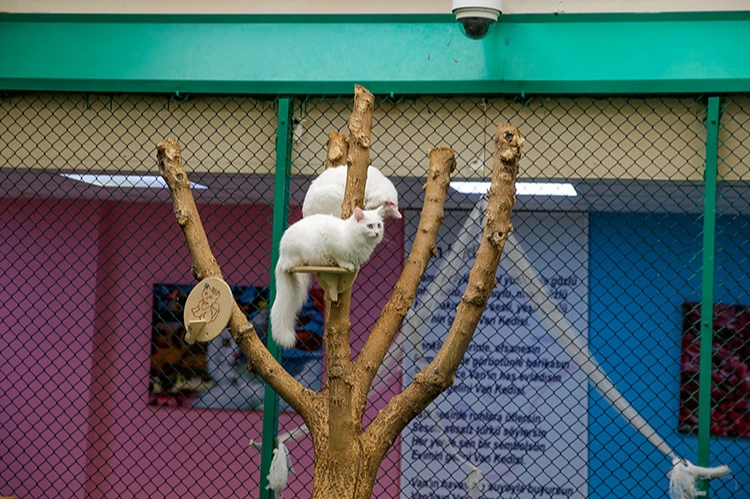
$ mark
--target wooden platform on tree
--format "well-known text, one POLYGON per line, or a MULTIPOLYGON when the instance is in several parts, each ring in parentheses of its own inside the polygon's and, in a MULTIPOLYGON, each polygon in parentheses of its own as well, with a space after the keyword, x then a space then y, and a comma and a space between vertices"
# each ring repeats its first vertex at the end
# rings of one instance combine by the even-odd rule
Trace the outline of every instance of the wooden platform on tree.
POLYGON ((335 266, 336 267, 320 266, 297 266, 292 268, 290 272, 295 273, 315 273, 322 272, 337 275, 342 275, 348 273, 353 273, 353 272, 341 267, 335 266))
POLYGON ((336 266, 332 267, 322 266, 296 266, 289 272, 296 273, 311 273, 315 275, 316 279, 325 292, 327 298, 334 302, 338 300, 338 295, 351 287, 358 273, 358 268, 354 271, 350 271, 344 268, 336 266))

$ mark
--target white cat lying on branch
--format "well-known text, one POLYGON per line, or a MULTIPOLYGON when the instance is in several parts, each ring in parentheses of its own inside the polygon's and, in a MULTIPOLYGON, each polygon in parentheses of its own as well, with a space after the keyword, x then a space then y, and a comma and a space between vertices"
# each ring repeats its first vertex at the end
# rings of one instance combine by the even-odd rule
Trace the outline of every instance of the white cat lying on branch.
MULTIPOLYGON (((311 183, 304 200, 302 211, 304 217, 316 214, 326 214, 340 217, 347 179, 347 165, 328 168, 311 183)), ((400 219, 401 215, 398 209, 398 193, 392 182, 375 167, 371 165, 368 168, 364 199, 364 209, 368 210, 386 206, 387 210, 384 214, 384 218, 391 218, 400 219), (386 205, 386 201, 393 204, 386 205)))

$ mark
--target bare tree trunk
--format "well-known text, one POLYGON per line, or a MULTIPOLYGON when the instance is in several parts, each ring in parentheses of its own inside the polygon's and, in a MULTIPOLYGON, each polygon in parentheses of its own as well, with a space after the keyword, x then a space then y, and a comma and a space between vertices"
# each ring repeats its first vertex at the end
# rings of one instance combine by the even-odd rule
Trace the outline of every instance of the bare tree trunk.
MULTIPOLYGON (((451 173, 455 168, 454 152, 448 148, 433 148, 428 153, 430 162, 418 232, 401 276, 357 360, 352 363, 349 343, 351 290, 341 293, 336 303, 326 299, 326 328, 324 334, 326 353, 327 381, 321 394, 308 390, 287 373, 267 350, 238 306, 234 305, 229 326, 235 341, 247 356, 249 369, 257 373, 302 416, 310 431, 314 449, 313 498, 362 498, 371 496, 378 469, 386 452, 406 425, 443 391, 452 385, 455 373, 472 337, 491 292, 496 283, 495 274, 508 233, 512 229, 510 217, 515 199, 515 184, 523 140, 514 126, 504 123, 498 129, 495 139, 494 166, 484 233, 467 287, 446 340, 434 359, 403 392, 394 397, 364 432, 362 425, 369 390, 388 348, 415 298, 417 288, 431 256, 436 254, 435 244, 443 213, 451 173)), ((177 141, 170 139, 157 144, 159 168, 171 191, 176 219, 183 231, 191 253, 193 275, 199 280, 212 276, 221 277, 221 270, 212 254, 195 205, 177 141)), ((327 165, 341 160, 341 153, 331 150, 338 148, 345 153, 349 167, 342 213, 344 219, 363 204, 367 170, 374 98, 364 87, 356 86, 354 107, 350 121, 348 142, 330 134, 327 165)))
MULTIPOLYGON (((349 316, 352 289, 339 294, 337 302, 331 302, 326 298, 327 313, 324 339, 326 350, 328 407, 327 446, 325 437, 318 440, 323 448, 315 450, 315 473, 313 481, 313 496, 317 498, 351 498, 358 480, 358 471, 362 460, 360 442, 361 421, 356 423, 352 409, 352 393, 350 335, 351 325, 349 316)), ((348 167, 347 182, 341 215, 343 219, 350 217, 356 207, 363 208, 366 177, 369 164, 369 149, 374 96, 362 86, 355 86, 354 108, 348 124, 349 132, 347 161, 348 167)))

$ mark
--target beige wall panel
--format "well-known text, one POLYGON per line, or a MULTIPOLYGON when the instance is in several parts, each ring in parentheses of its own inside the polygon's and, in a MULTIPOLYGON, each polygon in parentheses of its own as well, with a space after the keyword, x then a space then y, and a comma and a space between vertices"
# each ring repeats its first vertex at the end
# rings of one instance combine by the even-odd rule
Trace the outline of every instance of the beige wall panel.
MULTIPOLYGON (((481 178, 489 176, 492 165, 492 139, 498 122, 508 121, 519 126, 526 138, 526 166, 522 174, 523 178, 623 178, 696 180, 701 178, 705 134, 702 122, 705 107, 692 99, 563 99, 559 100, 537 99, 525 104, 501 99, 486 102, 480 98, 423 97, 415 100, 406 99, 396 103, 385 101, 378 102, 374 112, 371 154, 374 163, 391 175, 423 177, 427 167, 426 151, 432 147, 446 144, 456 150, 458 169, 454 178, 481 178)), ((345 100, 319 101, 304 104, 301 118, 305 120, 305 132, 296 146, 295 173, 310 175, 320 171, 325 157, 325 142, 331 130, 345 131, 351 104, 345 100)))
POLYGON ((459 101, 444 97, 427 97, 414 100, 406 99, 396 103, 388 102, 381 105, 374 114, 373 138, 372 153, 387 165, 386 171, 398 176, 425 177, 429 165, 428 150, 434 147, 443 146, 452 147, 456 153, 457 167, 454 178, 471 176, 474 170, 469 164, 481 164, 487 140, 482 100, 478 98, 463 98, 459 101))
MULTIPOLYGON (((370 153, 372 162, 388 175, 418 177, 424 176, 429 164, 427 152, 430 148, 443 145, 454 147, 458 156, 459 174, 470 175, 468 163, 477 161, 482 155, 486 141, 484 112, 479 98, 461 98, 461 102, 448 98, 430 97, 417 99, 404 99, 396 103, 389 100, 378 99, 373 114, 372 138, 370 153)), ((295 145, 294 173, 312 175, 320 172, 326 157, 326 142, 329 133, 333 131, 348 133, 347 122, 352 106, 351 100, 311 100, 301 106, 300 118, 306 122, 305 133, 295 145)))
POLYGON ((347 121, 351 111, 351 99, 347 97, 343 99, 323 99, 314 97, 300 103, 296 108, 295 116, 303 122, 298 130, 298 140, 294 141, 293 154, 293 174, 316 175, 323 170, 327 151, 327 141, 329 133, 336 131, 348 134, 347 121))
MULTIPOLYGON (((663 180, 701 180, 705 142, 705 104, 692 98, 657 98, 651 99, 535 98, 528 101, 466 97, 455 98, 430 96, 396 101, 378 98, 374 114, 370 158, 390 176, 424 177, 428 167, 427 150, 437 146, 451 146, 456 152, 458 169, 453 178, 488 179, 492 165, 493 136, 498 123, 507 121, 518 126, 526 140, 521 179, 633 178, 663 180)), ((49 169, 84 172, 157 173, 155 143, 172 135, 182 141, 187 171, 223 173, 264 174, 275 170, 276 103, 249 98, 218 96, 192 97, 182 102, 162 96, 127 95, 31 94, 8 97, 0 104, 0 164, 5 167, 49 169)), ((336 99, 311 98, 295 105, 295 114, 302 124, 296 130, 293 155, 293 174, 315 175, 322 170, 329 131, 347 132, 347 120, 351 112, 351 98, 336 99)), ((749 179, 750 99, 746 97, 729 97, 722 117, 720 174, 726 179, 749 179)))
MULTIPOLYGON (((87 13, 202 13, 286 14, 305 13, 315 14, 382 13, 450 13, 452 0, 410 0, 406 2, 395 0, 374 0, 367 2, 355 2, 340 0, 317 1, 301 0, 278 0, 274 2, 267 2, 240 0, 221 0, 210 2, 199 0, 164 0, 157 2, 142 0, 132 0, 125 2, 118 0, 99 0, 95 2, 87 0, 0 0, 0 11, 10 12, 87 13)), ((503 0, 503 11, 508 14, 529 13, 630 12, 717 11, 747 10, 747 0, 716 0, 710 3, 697 0, 503 0)))
POLYGON ((275 163, 276 112, 272 104, 251 99, 226 97, 192 98, 182 102, 161 96, 123 95, 115 96, 68 94, 36 94, 9 98, 1 104, 9 111, 0 115, 0 130, 7 129, 0 136, 0 149, 3 166, 17 168, 36 168, 83 172, 158 173, 155 159, 156 143, 168 137, 177 137, 184 146, 186 167, 190 171, 205 172, 211 170, 226 173, 259 173, 272 171, 275 163))
MULTIPOLYGON (((692 179, 699 179, 702 164, 700 151, 705 141, 699 114, 704 110, 692 100, 656 100, 652 101, 616 99, 599 100, 580 98, 554 101, 535 99, 519 110, 520 128, 526 139, 525 162, 521 176, 525 178, 555 178, 562 179, 587 178, 692 179)), ((490 116, 490 121, 496 121, 496 117, 490 116)))
POLYGON ((723 180, 750 180, 750 96, 732 96, 721 102, 725 104, 721 118, 721 127, 719 133, 719 148, 718 153, 719 159, 718 168, 719 178, 723 180))

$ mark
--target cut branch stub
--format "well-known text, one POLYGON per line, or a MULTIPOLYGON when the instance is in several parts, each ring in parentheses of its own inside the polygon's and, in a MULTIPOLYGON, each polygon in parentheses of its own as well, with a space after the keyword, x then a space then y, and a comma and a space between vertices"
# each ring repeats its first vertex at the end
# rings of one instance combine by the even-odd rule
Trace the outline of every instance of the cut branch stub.
POLYGON ((495 147, 493 157, 494 164, 491 187, 488 193, 488 199, 495 200, 495 203, 489 204, 486 216, 487 220, 497 221, 495 232, 487 235, 489 242, 496 246, 503 246, 512 227, 510 217, 516 198, 515 181, 518 175, 518 161, 521 157, 524 140, 515 127, 509 124, 503 124, 498 127, 494 140, 495 147))
POLYGON ((339 132, 330 132, 327 144, 327 154, 325 166, 327 168, 345 165, 347 164, 348 147, 349 137, 339 132))
POLYGON ((347 159, 348 171, 345 199, 342 205, 342 218, 348 218, 354 211, 355 207, 363 208, 365 187, 368 167, 370 163, 369 151, 372 122, 372 115, 374 107, 374 96, 365 88, 359 85, 355 85, 354 107, 348 125, 350 134, 349 139, 347 159))
POLYGON ((170 138, 157 144, 157 160, 160 171, 168 186, 173 200, 173 212, 178 223, 182 229, 187 239, 192 261, 191 270, 194 277, 199 281, 212 276, 221 277, 221 269, 211 252, 208 241, 193 198, 188 177, 184 169, 179 142, 175 138, 170 138))

